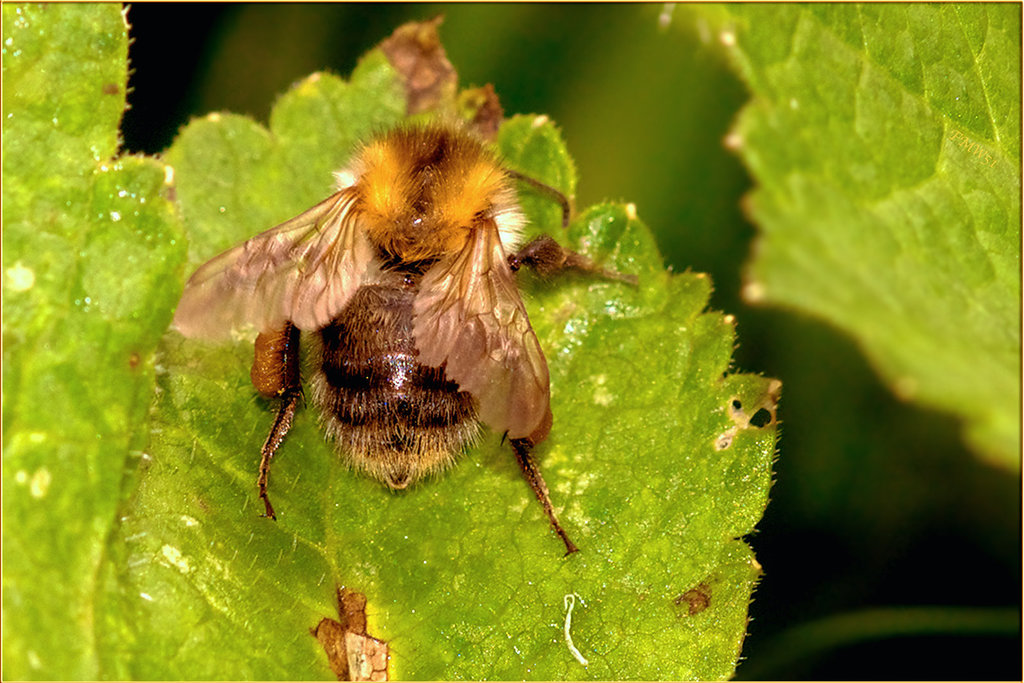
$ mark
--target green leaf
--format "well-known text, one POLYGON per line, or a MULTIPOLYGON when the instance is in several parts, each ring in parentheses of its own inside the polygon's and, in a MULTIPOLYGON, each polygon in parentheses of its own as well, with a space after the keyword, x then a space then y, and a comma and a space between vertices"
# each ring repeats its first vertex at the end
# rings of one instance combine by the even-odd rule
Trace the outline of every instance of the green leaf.
MULTIPOLYGON (((308 412, 302 410, 275 461, 270 484, 279 521, 263 520, 254 482, 260 448, 273 418, 270 404, 254 399, 248 376, 252 341, 217 346, 165 335, 147 466, 125 515, 113 554, 122 559, 118 581, 133 634, 116 644, 125 666, 118 674, 134 678, 329 678, 326 656, 308 630, 333 613, 336 583, 368 595, 369 633, 390 643, 392 677, 400 679, 726 678, 733 673, 746 629, 747 604, 760 570, 743 540, 765 508, 776 439, 774 412, 779 383, 755 376, 727 374, 735 341, 732 318, 704 311, 711 287, 705 275, 666 273, 650 233, 628 205, 604 204, 584 210, 570 226, 567 242, 608 266, 639 276, 639 287, 580 275, 544 280, 520 273, 529 312, 550 364, 555 427, 537 453, 561 520, 582 550, 568 558, 499 435, 489 434, 450 471, 399 494, 345 469, 308 412), (566 595, 577 594, 569 633, 588 666, 577 662, 565 641, 566 595)), ((164 157, 175 169, 178 199, 192 237, 192 264, 302 211, 331 192, 331 172, 344 165, 357 138, 401 121, 402 91, 379 53, 370 53, 347 83, 323 74, 309 78, 278 100, 267 130, 243 117, 221 114, 190 123, 164 157)), ((542 118, 517 116, 503 127, 498 145, 510 167, 555 184, 571 195, 576 175, 558 131, 542 118)), ((524 208, 537 228, 560 234, 558 205, 524 187, 524 208)))
POLYGON ((134 467, 146 438, 145 424, 155 381, 153 359, 156 346, 169 321, 183 272, 184 246, 179 220, 165 197, 164 166, 150 159, 117 156, 118 124, 124 108, 127 79, 127 29, 118 5, 3 5, 3 17, 3 370, 3 674, 10 679, 86 679, 101 676, 97 642, 107 625, 105 564, 109 538, 116 528, 123 480, 134 467))
POLYGON ((951 413, 965 420, 965 438, 980 455, 1011 469, 1019 468, 1020 416, 1020 36, 1020 9, 1010 5, 825 5, 731 5, 696 9, 710 22, 753 95, 730 137, 759 185, 750 198, 750 211, 763 231, 745 290, 748 298, 794 308, 820 317, 852 335, 898 395, 951 413))

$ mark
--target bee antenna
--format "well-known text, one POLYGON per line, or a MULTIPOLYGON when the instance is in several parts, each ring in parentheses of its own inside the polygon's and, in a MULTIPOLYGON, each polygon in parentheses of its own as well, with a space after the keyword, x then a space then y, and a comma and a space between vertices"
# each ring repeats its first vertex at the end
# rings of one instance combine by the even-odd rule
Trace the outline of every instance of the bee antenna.
POLYGON ((568 227, 570 216, 570 204, 566 195, 556 188, 540 181, 532 177, 511 169, 505 169, 510 177, 518 181, 525 183, 538 190, 547 194, 553 199, 559 203, 562 209, 562 228, 564 229, 568 227))

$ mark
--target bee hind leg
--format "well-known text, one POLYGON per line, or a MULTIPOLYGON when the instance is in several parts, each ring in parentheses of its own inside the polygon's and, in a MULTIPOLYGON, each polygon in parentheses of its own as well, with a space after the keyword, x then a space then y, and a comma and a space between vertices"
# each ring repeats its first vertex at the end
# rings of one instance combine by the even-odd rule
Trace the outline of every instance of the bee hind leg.
POLYGON ((301 392, 296 390, 287 394, 282 397, 283 401, 279 408, 272 428, 261 450, 261 458, 257 483, 259 495, 265 506, 265 513, 261 516, 276 520, 276 516, 268 495, 268 482, 271 460, 291 427, 301 392))
POLYGON ((550 500, 549 491, 537 464, 531 455, 534 445, 530 439, 524 438, 520 439, 511 439, 510 442, 521 470, 527 482, 542 505, 552 526, 565 545, 566 549, 566 556, 578 551, 578 547, 573 543, 559 523, 550 500))
POLYGON ((277 398, 281 400, 272 428, 262 448, 257 483, 259 495, 265 506, 264 516, 276 520, 276 516, 268 495, 268 485, 270 462, 292 425, 299 400, 302 396, 299 366, 299 351, 300 331, 287 321, 281 329, 261 333, 256 340, 251 379, 258 392, 268 398, 277 398))

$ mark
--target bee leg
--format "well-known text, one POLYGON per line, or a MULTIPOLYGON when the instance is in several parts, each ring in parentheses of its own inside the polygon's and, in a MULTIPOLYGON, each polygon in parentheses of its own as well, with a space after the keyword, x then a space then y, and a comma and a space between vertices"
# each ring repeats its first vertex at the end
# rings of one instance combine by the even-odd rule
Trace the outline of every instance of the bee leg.
POLYGON ((301 395, 301 391, 294 391, 282 396, 283 402, 279 408, 271 431, 261 450, 261 458, 257 483, 259 494, 265 505, 265 513, 261 516, 276 520, 276 516, 268 495, 268 481, 270 469, 270 462, 292 425, 298 401, 301 395))
POLYGON ((636 286, 638 277, 599 267, 588 258, 562 246, 549 236, 543 234, 533 239, 514 254, 508 257, 509 266, 514 272, 524 265, 530 267, 544 277, 565 270, 572 269, 595 274, 605 278, 622 281, 636 286))
POLYGON ((531 454, 534 444, 529 438, 511 439, 510 442, 524 477, 543 507, 553 528, 563 541, 567 550, 566 556, 578 551, 577 547, 569 538, 557 519, 550 500, 549 491, 537 464, 531 454))
POLYGON ((562 211, 562 229, 568 227, 571 211, 571 206, 569 200, 564 193, 559 190, 536 179, 511 169, 505 169, 508 176, 516 180, 524 183, 548 195, 560 204, 562 211))
POLYGON ((297 405, 302 394, 299 366, 299 330, 288 321, 281 329, 263 333, 256 338, 254 358, 251 374, 252 383, 259 393, 268 398, 280 398, 281 402, 271 430, 262 448, 257 483, 259 494, 265 505, 264 516, 277 520, 268 495, 268 485, 270 462, 292 425, 297 405))

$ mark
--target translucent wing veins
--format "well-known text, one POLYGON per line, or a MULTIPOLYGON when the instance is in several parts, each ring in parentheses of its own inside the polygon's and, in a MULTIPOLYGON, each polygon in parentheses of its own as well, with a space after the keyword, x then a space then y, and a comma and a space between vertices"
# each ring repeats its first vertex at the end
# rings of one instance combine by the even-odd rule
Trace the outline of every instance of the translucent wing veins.
POLYGON ((356 195, 349 188, 338 192, 306 212, 219 255, 200 267, 188 281, 174 317, 173 326, 187 337, 226 338, 234 328, 251 324, 261 331, 280 326, 285 320, 292 320, 299 329, 309 330, 323 327, 337 314, 360 285, 373 258, 373 251, 358 221, 358 214, 352 211, 356 195))
POLYGON ((452 258, 439 262, 426 273, 414 306, 414 335, 421 363, 432 366, 445 365, 447 375, 478 400, 480 419, 498 432, 507 431, 510 438, 530 437, 536 442, 544 438, 550 425, 549 380, 547 365, 518 290, 514 275, 508 265, 496 226, 492 225, 476 229, 464 248, 452 258))

